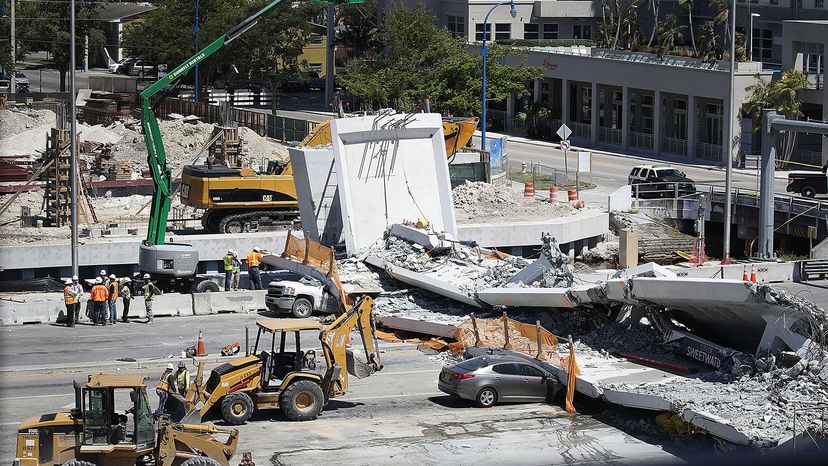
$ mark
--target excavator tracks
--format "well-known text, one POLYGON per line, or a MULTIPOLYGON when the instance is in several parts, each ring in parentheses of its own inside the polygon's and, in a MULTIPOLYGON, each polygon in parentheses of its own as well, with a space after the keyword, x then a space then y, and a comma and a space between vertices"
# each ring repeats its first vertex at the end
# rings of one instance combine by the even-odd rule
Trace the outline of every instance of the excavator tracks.
POLYGON ((240 212, 236 211, 227 212, 219 210, 208 210, 202 219, 202 226, 207 230, 214 233, 223 233, 234 234, 247 232, 279 230, 292 227, 299 219, 299 210, 265 210, 240 212))

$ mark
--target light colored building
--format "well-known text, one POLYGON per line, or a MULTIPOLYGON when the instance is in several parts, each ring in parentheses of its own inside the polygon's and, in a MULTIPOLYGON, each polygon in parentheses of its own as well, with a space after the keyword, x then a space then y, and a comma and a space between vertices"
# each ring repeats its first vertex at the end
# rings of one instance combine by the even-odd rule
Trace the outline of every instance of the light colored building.
POLYGON ((156 9, 157 7, 149 3, 142 2, 140 3, 106 3, 98 10, 99 16, 106 39, 106 46, 104 52, 110 58, 115 61, 119 61, 125 58, 121 44, 124 28, 133 22, 142 21, 144 16, 151 11, 156 9))

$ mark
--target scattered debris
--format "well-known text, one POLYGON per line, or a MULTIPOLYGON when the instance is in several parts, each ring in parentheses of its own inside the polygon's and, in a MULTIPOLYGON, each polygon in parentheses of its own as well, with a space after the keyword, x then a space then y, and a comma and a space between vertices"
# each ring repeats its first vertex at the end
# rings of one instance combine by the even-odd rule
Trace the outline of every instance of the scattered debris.
POLYGON ((537 221, 550 218, 570 216, 578 213, 579 209, 572 207, 566 203, 555 205, 551 203, 524 197, 523 193, 515 190, 508 186, 500 186, 482 182, 467 182, 453 189, 453 196, 456 216, 458 223, 503 223, 525 221, 537 221))

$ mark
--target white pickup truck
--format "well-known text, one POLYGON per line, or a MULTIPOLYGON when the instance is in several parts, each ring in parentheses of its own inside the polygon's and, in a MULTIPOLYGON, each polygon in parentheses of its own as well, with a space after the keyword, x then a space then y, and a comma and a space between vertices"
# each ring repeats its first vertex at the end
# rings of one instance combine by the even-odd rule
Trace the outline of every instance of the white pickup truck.
POLYGON ((294 317, 301 318, 309 317, 314 312, 320 312, 330 314, 335 313, 339 302, 326 291, 320 282, 310 277, 306 277, 288 272, 282 272, 277 279, 269 283, 265 300, 268 311, 280 313, 292 313, 294 317))

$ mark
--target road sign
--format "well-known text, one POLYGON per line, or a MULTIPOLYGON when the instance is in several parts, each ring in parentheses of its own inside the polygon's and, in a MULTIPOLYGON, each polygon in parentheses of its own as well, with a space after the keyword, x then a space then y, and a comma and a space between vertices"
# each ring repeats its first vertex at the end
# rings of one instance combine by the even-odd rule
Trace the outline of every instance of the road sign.
POLYGON ((566 140, 562 140, 560 143, 560 148, 563 150, 568 150, 571 148, 571 144, 570 141, 566 140))
POLYGON ((565 124, 562 124, 559 128, 556 133, 562 140, 567 140, 572 133, 571 129, 565 124))

